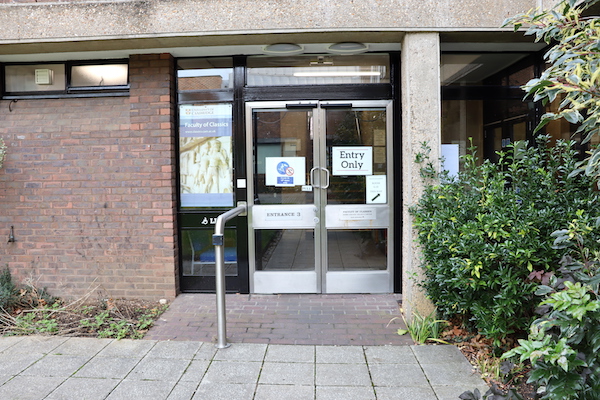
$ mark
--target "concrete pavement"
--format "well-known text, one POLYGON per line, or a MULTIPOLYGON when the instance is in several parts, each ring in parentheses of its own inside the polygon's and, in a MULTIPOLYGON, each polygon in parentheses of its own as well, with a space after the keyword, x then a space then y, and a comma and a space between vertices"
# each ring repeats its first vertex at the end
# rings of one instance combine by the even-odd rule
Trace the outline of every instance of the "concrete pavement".
POLYGON ((32 336, 32 337, 0 337, 0 400, 128 400, 132 399, 189 400, 207 399, 248 400, 309 400, 389 400, 456 400, 463 391, 478 387, 484 392, 488 388, 455 346, 364 346, 296 345, 249 343, 233 343, 230 348, 217 350, 212 343, 195 341, 122 340, 32 336))

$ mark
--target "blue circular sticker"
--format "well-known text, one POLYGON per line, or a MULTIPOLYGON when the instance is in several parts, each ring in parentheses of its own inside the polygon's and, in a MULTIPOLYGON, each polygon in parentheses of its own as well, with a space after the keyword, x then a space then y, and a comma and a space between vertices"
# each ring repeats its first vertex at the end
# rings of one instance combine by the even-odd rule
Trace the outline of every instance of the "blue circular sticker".
POLYGON ((277 164, 277 172, 281 175, 285 175, 288 168, 289 168, 289 164, 287 162, 283 161, 277 164))

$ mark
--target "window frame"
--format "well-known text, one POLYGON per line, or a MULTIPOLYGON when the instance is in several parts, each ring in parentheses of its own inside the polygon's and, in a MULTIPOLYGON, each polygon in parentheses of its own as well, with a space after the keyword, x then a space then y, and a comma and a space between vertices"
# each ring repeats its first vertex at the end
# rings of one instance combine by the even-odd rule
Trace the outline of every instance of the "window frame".
POLYGON ((130 84, 129 63, 129 59, 111 59, 109 60, 84 60, 23 62, 18 62, 2 63, 0 70, 1 74, 0 81, 0 88, 1 98, 9 100, 14 99, 34 99, 92 97, 102 97, 129 96, 130 84), (64 65, 65 71, 65 90, 40 91, 24 91, 6 92, 6 66, 17 65, 39 65, 37 64, 54 65, 64 65), (127 84, 123 85, 101 86, 71 87, 71 73, 72 67, 84 65, 110 65, 112 64, 126 64, 128 69, 127 80, 127 84))

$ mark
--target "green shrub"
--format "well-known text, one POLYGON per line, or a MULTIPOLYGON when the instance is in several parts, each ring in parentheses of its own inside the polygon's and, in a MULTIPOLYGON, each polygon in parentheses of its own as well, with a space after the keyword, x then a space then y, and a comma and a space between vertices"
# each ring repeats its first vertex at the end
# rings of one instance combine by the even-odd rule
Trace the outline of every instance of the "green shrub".
POLYGON ((534 293, 539 281, 557 268, 561 254, 559 249, 553 248, 551 234, 575 217, 577 210, 598 211, 600 207, 599 197, 590 178, 581 176, 571 177, 567 174, 575 168, 577 160, 573 142, 560 141, 553 147, 548 147, 548 137, 541 137, 534 148, 518 141, 505 153, 499 153, 499 162, 478 161, 474 152, 462 158, 463 169, 457 178, 439 177, 433 173, 432 164, 422 155, 416 161, 423 163, 422 174, 424 178, 435 178, 425 189, 421 199, 411 210, 423 255, 424 280, 422 285, 444 319, 460 318, 464 323, 499 342, 508 335, 526 331, 534 316, 534 310, 539 301, 534 293))
POLYGON ((15 304, 17 300, 17 290, 15 284, 13 283, 11 274, 9 269, 6 266, 0 273, 0 309, 8 310, 12 308, 15 304))
POLYGON ((559 248, 570 247, 572 251, 562 261, 558 274, 550 279, 549 285, 543 285, 538 288, 538 294, 547 296, 540 306, 547 312, 532 324, 528 340, 519 340, 520 346, 504 354, 503 358, 519 357, 520 362, 531 361, 532 369, 528 382, 537 384, 543 393, 543 399, 560 400, 600 400, 600 296, 599 292, 600 276, 600 253, 598 249, 598 240, 594 234, 600 224, 600 219, 594 222, 586 215, 579 213, 578 218, 572 221, 567 229, 555 232, 555 247, 559 248))

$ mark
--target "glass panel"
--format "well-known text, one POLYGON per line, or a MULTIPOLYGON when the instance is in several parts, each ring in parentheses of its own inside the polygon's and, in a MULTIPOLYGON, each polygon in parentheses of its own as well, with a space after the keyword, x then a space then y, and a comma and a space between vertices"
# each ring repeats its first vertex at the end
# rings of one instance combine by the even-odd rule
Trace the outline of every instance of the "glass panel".
POLYGON ((366 55, 354 56, 306 56, 272 57, 257 56, 248 58, 247 81, 248 86, 277 86, 300 85, 351 84, 389 83, 389 55, 366 55))
POLYGON ((375 199, 367 199, 367 176, 374 175, 380 175, 385 176, 387 170, 386 147, 387 143, 386 130, 386 113, 384 109, 356 109, 327 110, 326 118, 327 168, 331 171, 330 185, 327 191, 327 204, 353 204, 380 203, 375 199))
POLYGON ((279 230, 255 230, 256 256, 256 269, 266 271, 298 271, 315 270, 314 230, 308 230, 296 229, 294 230, 283 229, 279 230))
POLYGON ((83 65, 73 66, 71 69, 71 79, 70 86, 73 87, 118 86, 123 86, 128 84, 128 64, 103 64, 101 65, 83 65))
MULTIPOLYGON (((213 230, 204 229, 206 230, 182 230, 182 260, 183 276, 215 276, 215 254, 212 239, 213 230)), ((224 250, 225 272, 226 276, 238 276, 237 265, 236 231, 233 229, 226 229, 224 233, 224 250)))
POLYGON ((203 105, 180 105, 179 125, 180 143, 180 173, 181 207, 232 207, 233 201, 232 104, 205 104, 203 105))
POLYGON ((200 59, 181 59, 177 61, 178 91, 200 91, 205 90, 228 89, 233 88, 233 63, 231 58, 204 58, 200 59))
POLYGON ((329 230, 327 234, 328 242, 328 271, 334 271, 380 270, 387 270, 387 229, 376 229, 374 230, 329 230))
MULTIPOLYGON (((482 85, 483 81, 527 56, 527 54, 520 53, 496 53, 476 54, 472 53, 470 54, 442 54, 441 59, 441 81, 443 86, 452 85, 482 85)), ((499 82, 497 78, 495 82, 486 82, 487 84, 498 85, 506 85, 507 82, 499 82)), ((521 75, 511 78, 511 82, 517 80, 521 81, 525 78, 521 75)), ((505 77, 500 75, 500 79, 505 77)))
POLYGON ((442 102, 442 144, 459 144, 459 155, 463 156, 467 154, 467 150, 472 143, 479 150, 478 155, 482 157, 482 150, 484 145, 483 124, 483 101, 477 100, 447 100, 442 102))
POLYGON ((6 92, 28 92, 32 91, 36 92, 47 91, 63 91, 66 89, 65 64, 37 64, 35 65, 5 65, 5 84, 6 92))
POLYGON ((255 183, 255 204, 309 204, 314 202, 312 190, 306 192, 306 188, 310 183, 310 173, 313 163, 312 110, 299 110, 293 111, 283 110, 281 111, 263 111, 254 113, 255 183))
POLYGON ((527 140, 527 129, 526 122, 518 122, 520 123, 515 123, 513 126, 513 140, 516 141, 522 141, 527 140))

